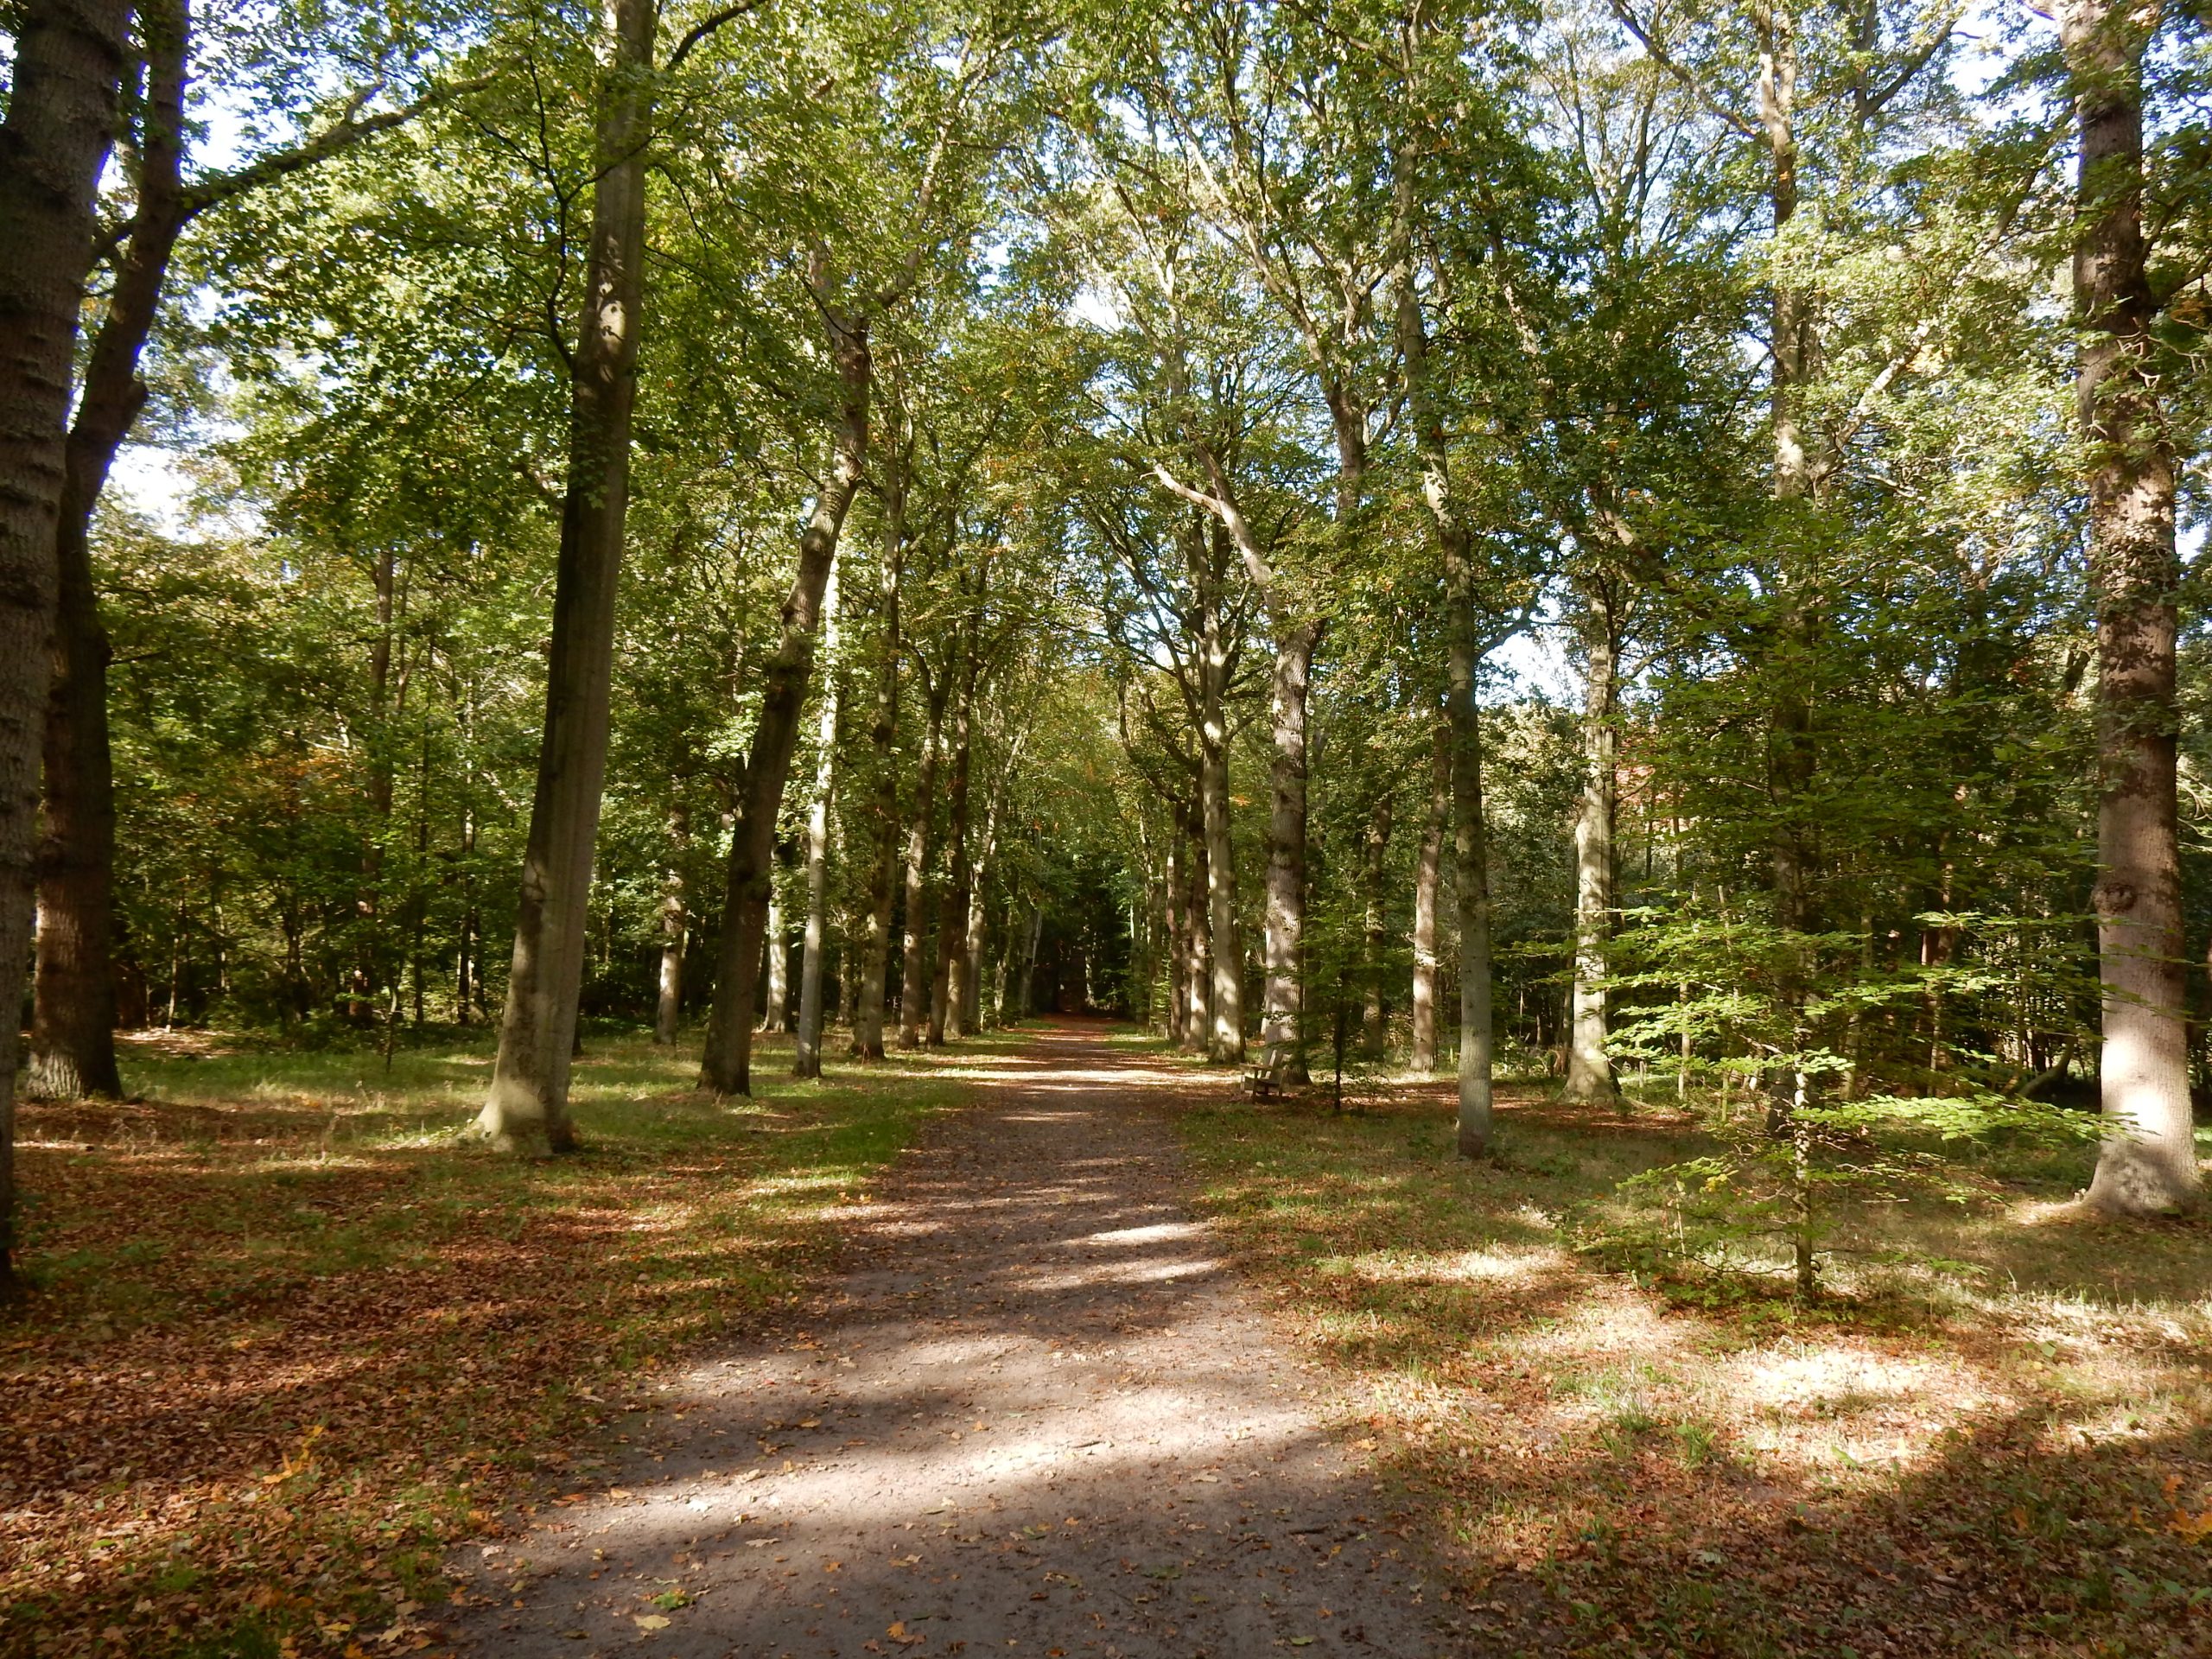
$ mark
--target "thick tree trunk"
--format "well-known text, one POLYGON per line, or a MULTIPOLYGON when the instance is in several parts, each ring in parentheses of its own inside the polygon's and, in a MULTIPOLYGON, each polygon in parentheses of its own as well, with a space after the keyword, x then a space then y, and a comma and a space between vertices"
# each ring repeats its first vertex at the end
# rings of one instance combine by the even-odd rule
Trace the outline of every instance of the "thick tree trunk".
POLYGON ((826 950, 830 814, 835 783, 838 708, 837 654, 839 626, 836 573, 833 565, 824 601, 826 614, 824 689, 817 729, 819 753, 813 798, 810 808, 806 848, 806 911, 803 945, 798 1023, 796 1035, 793 1075, 805 1079, 820 1077, 823 1014, 823 982, 826 950))
MULTIPOLYGON (((859 944, 859 984, 852 1028, 854 1057, 865 1059, 883 1059, 890 938, 899 872, 899 818, 896 751, 902 644, 900 607, 905 537, 906 458, 903 434, 893 433, 882 463, 883 523, 878 594, 882 633, 877 673, 876 709, 870 733, 875 843, 864 914, 865 932, 859 944)), ((893 419, 897 418, 897 380, 893 379, 893 419)))
POLYGON ((2141 16, 2107 0, 2069 0, 2060 18, 2081 142, 2074 276, 2082 333, 2076 381, 2079 416, 2089 454, 2090 565, 2098 616, 2100 797, 2096 906, 2103 997, 2102 1105, 2107 1131, 2088 1197, 2102 1211, 2136 1216, 2195 1208, 2201 1197, 2190 1091, 2177 811, 2176 671, 2179 569, 2175 542, 2175 450, 2158 394, 2152 332, 2157 318, 2142 222, 2144 171, 2143 59, 2147 41, 2141 16))
POLYGON ((1386 887, 1388 851, 1392 828, 1393 801, 1388 792, 1380 795, 1371 808, 1364 840, 1365 913, 1363 918, 1363 1046, 1369 1058, 1380 1060, 1387 1052, 1387 1010, 1388 908, 1386 887))
POLYGON ((927 922, 927 879, 935 807, 936 772, 940 761, 944 715, 952 684, 949 675, 925 687, 927 714, 923 753, 918 763, 913 815, 909 826, 905 877, 906 926, 899 1005, 899 1047, 908 1049, 921 1047, 927 1027, 931 971, 927 922))
POLYGON ((1585 705, 1582 727, 1585 773, 1574 831, 1577 893, 1571 1029, 1563 1097, 1572 1100, 1611 1099, 1618 1090, 1607 1051, 1606 995, 1604 982, 1615 900, 1613 844, 1616 801, 1616 654, 1611 621, 1594 604, 1586 620, 1585 705))
POLYGON ((1451 735, 1448 722, 1438 722, 1433 735, 1432 784, 1416 868, 1412 943, 1414 959, 1411 1000, 1411 1065, 1416 1072, 1433 1073, 1436 1064, 1436 1007, 1438 975, 1437 922, 1443 846, 1451 815, 1451 735))
POLYGON ((658 918, 660 945, 654 1037, 656 1046, 672 1046, 677 1040, 682 1010, 683 956, 689 931, 683 870, 689 843, 689 815, 680 801, 669 813, 670 861, 664 875, 658 918))
POLYGON ((652 0, 614 0, 609 70, 601 86, 595 149, 599 160, 584 304, 573 362, 569 461, 549 658, 545 720, 523 870, 513 955, 493 1084, 474 1129, 496 1147, 537 1154, 574 1144, 567 1101, 583 964, 591 874, 607 746, 616 588, 623 551, 639 331, 642 318, 646 157, 656 8, 652 0))
POLYGON ((145 93, 134 159, 135 228, 119 258, 105 315, 89 350, 64 457, 65 474, 55 526, 57 608, 53 688, 46 716, 35 1007, 26 1093, 34 1097, 117 1096, 122 1092, 113 1041, 114 1000, 111 963, 114 806, 105 682, 111 653, 99 613, 90 559, 90 522, 113 461, 147 397, 137 365, 156 313, 162 280, 185 217, 181 177, 188 18, 181 0, 141 6, 140 30, 145 44, 145 93))
POLYGON ((6 117, 0 132, 0 1296, 15 1288, 13 1135, 22 983, 32 942, 41 741, 51 682, 56 606, 55 537, 66 472, 66 431, 76 327, 93 241, 95 188, 115 125, 129 8, 117 0, 28 0, 10 16, 13 50, 6 117))
POLYGON ((950 800, 948 883, 940 896, 937 957, 932 976, 928 1040, 933 1047, 961 1035, 958 1011, 964 988, 966 925, 972 880, 969 838, 970 808, 970 771, 975 690, 979 669, 976 624, 972 619, 967 629, 962 683, 954 710, 954 747, 950 800))
POLYGON ((1240 919, 1237 913, 1233 843, 1230 829, 1230 780, 1221 684, 1226 675, 1209 674, 1205 694, 1206 707, 1201 739, 1200 795, 1206 858, 1211 1020, 1207 1051, 1210 1059, 1223 1064, 1240 1062, 1244 1055, 1243 962, 1240 919))
POLYGON ((784 607, 778 649, 768 667, 760 718, 751 744, 731 848, 717 979, 702 1071, 702 1085, 719 1096, 750 1094, 750 1055, 760 938, 772 866, 775 830, 796 746, 813 661, 816 633, 843 521, 864 473, 872 369, 866 319, 844 315, 828 303, 818 270, 814 283, 842 397, 835 461, 801 537, 798 571, 784 607))

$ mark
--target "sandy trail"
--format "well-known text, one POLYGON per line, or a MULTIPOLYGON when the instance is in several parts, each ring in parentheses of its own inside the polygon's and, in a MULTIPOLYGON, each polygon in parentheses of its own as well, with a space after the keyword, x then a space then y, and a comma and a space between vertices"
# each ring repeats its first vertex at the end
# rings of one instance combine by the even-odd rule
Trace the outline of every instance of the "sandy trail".
POLYGON ((1381 1498, 1317 1421, 1299 1391, 1317 1381, 1281 1350, 1258 1307, 1186 1206, 1172 1131, 1150 1108, 1190 1089, 1190 1076, 1116 1050, 1099 1027, 1069 1024, 995 1061, 975 1107, 944 1116, 879 1184, 848 1275, 807 1329, 722 1355, 679 1381, 668 1408, 636 1424, 613 1491, 549 1515, 518 1540, 464 1551, 474 1605, 451 1625, 467 1653, 492 1656, 644 1653, 706 1659, 817 1659, 866 1654, 1127 1656, 1357 1654, 1410 1659, 1465 1650, 1415 1544, 1385 1529, 1381 1498))

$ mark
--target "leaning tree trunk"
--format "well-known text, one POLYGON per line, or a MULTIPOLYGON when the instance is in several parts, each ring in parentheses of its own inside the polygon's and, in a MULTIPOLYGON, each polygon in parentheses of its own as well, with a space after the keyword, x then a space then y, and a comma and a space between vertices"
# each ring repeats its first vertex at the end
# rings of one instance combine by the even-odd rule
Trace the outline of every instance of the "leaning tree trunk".
POLYGON ((955 710, 955 737, 950 804, 948 883, 940 897, 938 953, 932 977, 928 1039, 933 1047, 961 1035, 960 1010, 965 989, 967 915, 972 892, 973 874, 969 844, 971 760, 975 690, 978 676, 976 629, 972 619, 968 632, 963 683, 955 710))
POLYGON ((913 816, 909 827, 904 886, 906 922, 899 1004, 899 1047, 909 1050, 921 1046, 927 1029, 931 973, 927 919, 927 878, 935 806, 936 772, 941 759, 944 716, 951 683, 949 673, 926 688, 927 710, 924 748, 918 763, 913 816))
POLYGON ((1616 804, 1615 651, 1610 619, 1593 603, 1588 620, 1583 730, 1585 774, 1574 832, 1577 888, 1576 932, 1568 1061, 1562 1096, 1571 1100, 1611 1099, 1618 1090, 1608 1055, 1605 975, 1614 903, 1613 846, 1616 804))
MULTIPOLYGON (((875 843, 864 917, 864 934, 859 944, 859 984, 852 1027, 852 1054, 861 1059, 883 1059, 890 935, 899 872, 899 818, 896 751, 902 642, 900 607, 905 534, 905 454, 895 433, 882 466, 883 547, 877 591, 882 632, 874 719, 870 732, 875 843)), ((893 407, 897 406, 897 380, 893 378, 893 407)))
POLYGON ((836 459, 801 537, 798 572, 784 606, 779 647, 768 667, 760 713, 751 745, 731 847, 715 993, 706 1040, 701 1084, 718 1096, 750 1094, 749 1067, 761 933, 773 861, 774 835, 796 747, 813 659, 816 632, 845 515, 862 478, 866 464, 868 408, 872 375, 866 319, 841 315, 825 302, 819 305, 842 396, 836 459))
POLYGON ((2073 0, 2061 11, 2062 38, 2073 88, 2081 145, 2074 276, 2082 327, 2076 399, 2089 457, 2090 563, 2098 617, 2099 878, 2094 891, 2103 995, 2102 1110, 2108 1128, 2088 1198, 2105 1211, 2140 1215, 2192 1209, 2201 1196, 2189 1084, 2186 990, 2177 820, 2176 663, 2179 568, 2175 543, 2175 450, 2158 394, 2152 333, 2157 319, 2142 223, 2145 30, 2137 15, 2107 0, 2073 0))
POLYGON ((793 1075, 805 1079, 820 1077, 824 964, 826 950, 830 814, 835 782, 838 707, 837 673, 838 614, 836 573, 833 566, 824 601, 826 613, 824 690, 817 729, 819 749, 815 789, 808 821, 806 880, 807 906, 804 935, 798 1023, 796 1036, 793 1075))
POLYGON ((55 535, 66 470, 66 431, 77 321, 92 254, 96 185, 111 141, 126 52, 127 6, 116 0, 28 0, 10 16, 13 51, 7 112, 0 130, 0 1008, 10 1011, 0 1022, 0 1295, 14 1288, 14 1110, 22 982, 31 948, 41 740, 51 678, 56 603, 55 535))
POLYGON ((147 398, 137 365, 156 316, 164 275, 185 217, 181 177, 188 19, 181 0, 140 6, 147 79, 132 176, 137 207, 105 315, 88 354, 67 442, 54 537, 58 585, 53 688, 46 714, 34 1015, 26 1093, 34 1097, 117 1096, 122 1093, 113 1038, 115 1014, 111 951, 115 816, 105 686, 111 651, 101 619, 90 557, 90 522, 115 456, 147 398))
POLYGON ((1439 963, 1437 943, 1438 907, 1443 844, 1451 814, 1451 734, 1448 723, 1440 721, 1433 732, 1431 791, 1416 867, 1412 942, 1414 961, 1411 998, 1411 1065, 1416 1072, 1433 1073, 1436 1064, 1436 997, 1439 963))
POLYGON ((623 553, 639 329, 642 321, 646 154, 656 9, 652 0, 613 0, 612 63, 601 92, 596 147, 599 163, 583 310, 573 364, 568 472, 554 602, 544 726, 524 856, 512 960, 493 1084, 474 1131, 499 1147, 541 1154, 574 1145, 567 1099, 583 965, 592 865, 607 747, 617 582, 623 553))

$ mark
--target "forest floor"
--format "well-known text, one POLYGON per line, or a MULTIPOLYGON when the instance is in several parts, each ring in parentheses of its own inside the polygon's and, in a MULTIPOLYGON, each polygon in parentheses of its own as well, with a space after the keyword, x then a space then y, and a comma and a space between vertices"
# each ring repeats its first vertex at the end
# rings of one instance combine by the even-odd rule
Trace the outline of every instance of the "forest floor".
POLYGON ((689 1091, 690 1063, 631 1041, 594 1043, 577 1077, 586 1155, 530 1166, 452 1149, 485 1078, 478 1046, 376 1056, 146 1046, 128 1064, 143 1103, 27 1112, 31 1266, 46 1287, 27 1319, 0 1326, 0 1652, 46 1655, 762 1654, 1255 1655, 1259 1654, 2212 1654, 2212 1229, 2101 1223, 2072 1205, 2079 1154, 1990 1162, 1970 1206, 1885 1206, 1853 1239, 1881 1247, 1809 1310, 1745 1283, 1631 1275, 1596 1249, 1619 1178, 1699 1150, 1698 1124, 1669 1101, 1592 1109, 1508 1090, 1494 1163, 1452 1157, 1448 1085, 1370 1080, 1337 1113, 1325 1095, 1254 1106, 1223 1075, 1090 1026, 1019 1034, 717 1109, 689 1091))

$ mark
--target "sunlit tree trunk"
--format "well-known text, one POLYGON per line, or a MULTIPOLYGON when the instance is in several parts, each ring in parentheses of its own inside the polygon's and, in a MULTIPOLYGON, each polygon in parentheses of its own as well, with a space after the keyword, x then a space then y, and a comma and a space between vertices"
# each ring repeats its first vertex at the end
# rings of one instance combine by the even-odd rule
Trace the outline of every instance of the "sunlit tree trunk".
POLYGON ((817 728, 819 753, 806 836, 806 911, 804 930, 798 1020, 796 1034, 793 1075, 805 1079, 820 1077, 827 929, 830 816, 836 776, 839 689, 837 662, 839 632, 837 572, 833 563, 825 594, 824 688, 817 728))
POLYGON ((1371 806, 1364 838, 1364 877, 1363 1047, 1370 1058, 1381 1059, 1387 1049, 1386 982, 1388 957, 1388 907, 1386 889, 1388 851, 1392 830, 1393 800, 1386 790, 1371 806))
POLYGON ((493 1083, 474 1131, 499 1147, 531 1153, 564 1149, 574 1144, 567 1101, 584 959, 591 874, 607 745, 616 590, 624 546, 638 335, 642 318, 646 154, 656 9, 652 0, 613 0, 597 119, 598 165, 583 306, 573 359, 568 473, 554 599, 543 733, 524 855, 514 947, 493 1083))
POLYGON ((776 828, 796 747, 813 662, 822 604, 845 517, 865 471, 872 368, 867 319, 842 312, 830 301, 823 264, 817 256, 811 280, 842 399, 832 465, 801 536, 798 571, 783 608, 778 646, 766 673, 760 714, 748 754, 731 849, 715 993, 707 1034, 701 1084, 716 1095, 749 1095, 753 1014, 763 923, 771 885, 776 828))
POLYGON ((1230 669, 1230 643, 1225 638, 1217 597, 1210 581, 1203 587, 1201 639, 1199 642, 1198 779, 1201 821, 1205 852, 1211 1020, 1207 1043, 1208 1058, 1217 1063, 1234 1063, 1243 1057, 1243 966, 1231 835, 1226 696, 1230 669))
POLYGON ((1190 837, 1188 863, 1191 886, 1185 910, 1189 917, 1186 989, 1188 998, 1182 1046, 1186 1052, 1200 1055, 1208 1052, 1212 1015, 1212 951, 1210 899, 1211 885, 1203 810, 1194 800, 1185 815, 1190 837))
POLYGON ((1172 808, 1164 859, 1163 881, 1167 960, 1167 993, 1162 1033, 1170 1045, 1182 1045, 1187 1009, 1188 946, 1186 938, 1184 858, 1185 828, 1179 807, 1172 808))
POLYGON ((905 883, 906 929, 899 1006, 899 1047, 908 1049, 921 1047, 927 1030, 931 970, 927 910, 927 879, 935 807, 936 779, 941 756, 944 718, 952 684, 949 672, 934 682, 924 682, 928 709, 924 747, 918 769, 913 810, 908 830, 905 883))
POLYGON ((689 814, 680 801, 670 810, 668 824, 671 854, 664 876, 658 917, 660 946, 654 1037, 655 1045, 667 1046, 675 1044, 681 1019, 683 955, 687 941, 689 920, 684 883, 683 862, 689 844, 689 814))
POLYGON ((25 0, 7 19, 12 49, 6 117, 0 130, 0 1008, 10 1012, 0 1022, 0 1295, 14 1290, 14 1112, 23 976, 31 955, 42 728, 52 677, 56 603, 55 535, 67 468, 66 431, 77 321, 92 250, 95 189, 116 123, 118 89, 128 59, 125 35, 129 8, 117 0, 25 0))
POLYGON ((1439 965, 1437 925, 1443 846, 1451 816, 1451 748, 1449 723, 1439 721, 1433 734, 1431 787, 1416 867, 1412 942, 1414 960, 1411 999, 1411 1065, 1416 1072, 1433 1072, 1436 1063, 1436 1007, 1439 965))
POLYGON ((2143 60, 2153 16, 2101 0, 2072 0, 2061 10, 2061 33, 2081 138, 2073 273, 2082 336, 2075 387, 2088 454, 2091 574, 2098 618, 2099 877, 2094 892, 2103 996, 2102 1109, 2108 1129, 2088 1196, 2103 1211, 2142 1216, 2195 1208, 2201 1196, 2190 1091, 2177 809, 2176 672, 2179 568, 2175 543, 2175 454, 2152 359, 2157 315, 2143 227, 2144 151, 2143 60))
POLYGON ((761 963, 763 980, 758 1032, 764 1035, 780 1032, 786 1027, 789 995, 789 929, 782 902, 783 887, 777 879, 777 864, 782 862, 772 848, 761 963))
POLYGON ((931 978, 928 1042, 932 1047, 961 1035, 959 1008, 963 992, 966 963, 965 934, 972 880, 969 842, 971 763, 975 692, 979 670, 976 623, 972 618, 965 632, 961 685, 954 706, 952 766, 949 794, 948 878, 939 900, 937 955, 931 978))
POLYGON ((1584 777, 1573 834, 1577 889, 1571 1031, 1563 1096, 1574 1101, 1611 1098, 1617 1090, 1606 1046, 1608 1036, 1605 976, 1615 901, 1613 848, 1616 801, 1616 652, 1611 622, 1600 607, 1591 605, 1585 616, 1585 702, 1582 724, 1584 777))
MULTIPOLYGON (((883 451, 880 486, 882 495, 882 555, 879 567, 878 605, 881 628, 874 719, 870 732, 874 845, 864 916, 865 932, 857 948, 859 987, 852 1027, 852 1052, 857 1058, 883 1059, 890 938, 899 871, 899 817, 896 747, 899 699, 902 641, 900 606, 905 546, 906 435, 894 428, 883 451)), ((898 422, 903 411, 893 358, 890 420, 898 422)))

